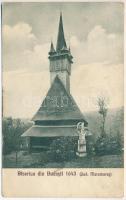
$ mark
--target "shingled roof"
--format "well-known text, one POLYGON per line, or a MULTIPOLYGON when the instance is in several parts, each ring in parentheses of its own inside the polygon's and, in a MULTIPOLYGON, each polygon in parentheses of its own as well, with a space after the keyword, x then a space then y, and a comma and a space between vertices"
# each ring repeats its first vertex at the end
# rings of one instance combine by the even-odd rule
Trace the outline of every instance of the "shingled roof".
POLYGON ((61 136, 59 137, 64 136, 78 136, 77 129, 75 126, 66 126, 62 127, 58 126, 54 127, 56 126, 45 127, 47 126, 33 126, 24 133, 23 134, 22 136, 25 137, 27 136, 28 138, 28 136, 33 137, 57 137, 61 136))
POLYGON ((35 115, 32 120, 34 121, 53 120, 83 120, 86 122, 83 115, 77 105, 70 93, 67 92, 62 82, 57 75, 54 80, 46 96, 46 97, 42 103, 42 104, 39 109, 35 115))

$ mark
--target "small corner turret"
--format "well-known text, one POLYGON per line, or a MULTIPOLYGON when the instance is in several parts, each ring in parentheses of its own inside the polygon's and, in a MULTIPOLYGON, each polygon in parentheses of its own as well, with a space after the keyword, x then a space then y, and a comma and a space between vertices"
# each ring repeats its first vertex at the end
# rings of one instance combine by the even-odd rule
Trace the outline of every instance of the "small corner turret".
POLYGON ((54 48, 53 42, 51 40, 51 44, 49 54, 50 56, 55 54, 56 52, 54 48))

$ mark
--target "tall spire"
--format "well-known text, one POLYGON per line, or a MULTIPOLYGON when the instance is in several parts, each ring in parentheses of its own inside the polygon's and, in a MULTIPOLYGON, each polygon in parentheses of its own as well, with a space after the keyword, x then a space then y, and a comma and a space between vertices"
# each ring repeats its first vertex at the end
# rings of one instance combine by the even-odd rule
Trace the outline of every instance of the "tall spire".
POLYGON ((67 48, 67 47, 64 35, 63 25, 62 16, 62 12, 60 15, 59 27, 58 31, 58 35, 57 42, 56 51, 59 51, 63 48, 67 48))

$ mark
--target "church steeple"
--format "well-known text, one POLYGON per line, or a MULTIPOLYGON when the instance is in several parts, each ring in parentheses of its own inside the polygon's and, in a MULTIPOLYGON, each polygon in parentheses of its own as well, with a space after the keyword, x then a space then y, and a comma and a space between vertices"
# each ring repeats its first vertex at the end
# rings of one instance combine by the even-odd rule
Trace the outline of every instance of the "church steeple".
POLYGON ((59 25, 57 41, 56 50, 55 50, 52 41, 51 44, 50 51, 49 51, 50 69, 50 76, 51 84, 52 84, 56 76, 58 76, 60 80, 61 80, 64 85, 64 86, 69 93, 70 91, 70 81, 71 69, 71 65, 73 62, 72 60, 73 58, 70 51, 67 47, 67 45, 65 39, 63 25, 62 14, 60 14, 60 18, 59 25))
POLYGON ((59 27, 58 32, 57 43, 56 50, 57 52, 61 50, 63 49, 61 48, 65 48, 66 50, 67 47, 65 39, 63 26, 62 13, 60 15, 59 27))

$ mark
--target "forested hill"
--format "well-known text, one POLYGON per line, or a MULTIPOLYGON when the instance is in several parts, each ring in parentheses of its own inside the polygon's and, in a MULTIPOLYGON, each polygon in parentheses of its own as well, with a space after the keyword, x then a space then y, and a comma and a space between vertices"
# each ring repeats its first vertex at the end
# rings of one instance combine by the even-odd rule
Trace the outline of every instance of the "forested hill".
MULTIPOLYGON (((116 135, 118 133, 122 135, 124 134, 124 108, 123 107, 116 109, 112 109, 108 110, 108 111, 105 124, 105 129, 107 134, 116 135)), ((97 110, 97 112, 93 111, 93 112, 84 113, 84 115, 86 119, 88 122, 90 131, 92 132, 95 137, 97 137, 100 133, 101 120, 101 116, 98 112, 97 110)))

